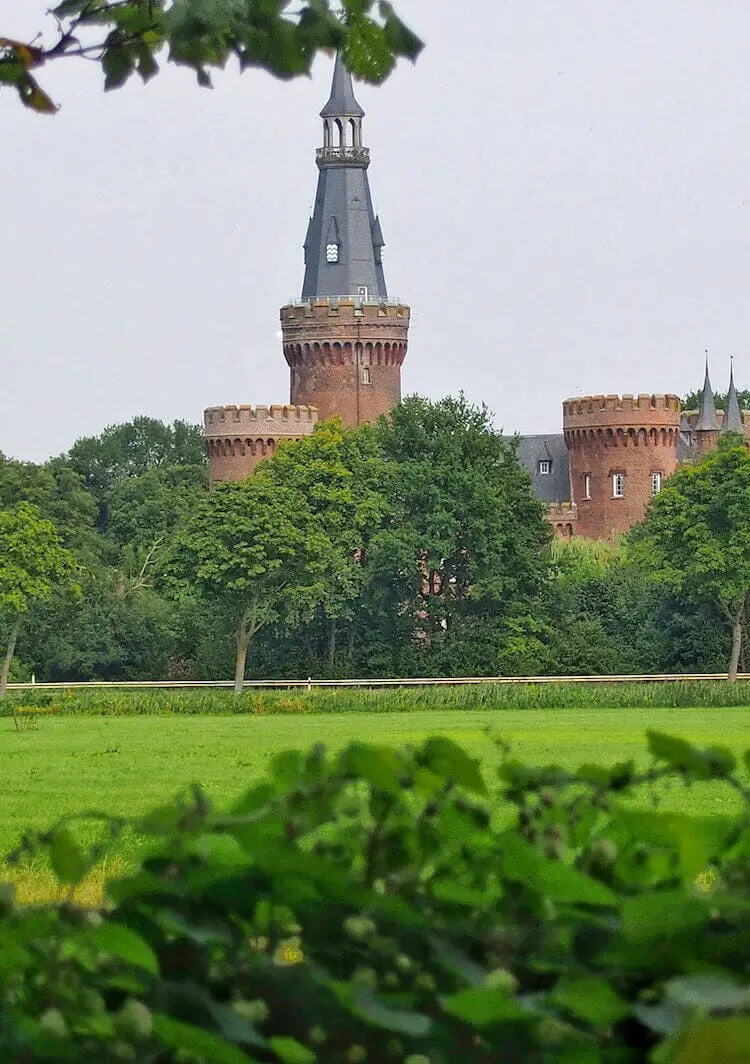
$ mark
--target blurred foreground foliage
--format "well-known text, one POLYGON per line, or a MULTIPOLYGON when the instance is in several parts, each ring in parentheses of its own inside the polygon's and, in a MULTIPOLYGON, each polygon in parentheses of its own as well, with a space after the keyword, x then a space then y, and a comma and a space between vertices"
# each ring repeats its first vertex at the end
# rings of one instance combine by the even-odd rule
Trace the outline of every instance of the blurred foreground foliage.
POLYGON ((0 36, 0 84, 15 89, 22 103, 38 113, 55 114, 57 107, 40 82, 40 70, 51 62, 65 58, 83 58, 97 62, 103 70, 106 90, 118 88, 136 74, 145 84, 158 73, 163 59, 193 69, 200 85, 211 87, 211 70, 222 69, 234 58, 241 70, 257 66, 283 79, 308 74, 319 51, 341 51, 352 74, 379 83, 390 71, 399 57, 417 58, 422 45, 385 0, 344 0, 335 8, 326 0, 309 0, 291 4, 288 0, 63 0, 46 13, 51 32, 43 31, 30 43, 0 36))
POLYGON ((697 749, 681 739, 650 732, 651 767, 584 765, 572 774, 555 765, 539 768, 520 763, 498 742, 500 789, 460 747, 441 737, 404 751, 355 743, 338 754, 286 752, 272 760, 267 779, 254 785, 226 812, 216 811, 201 790, 134 823, 86 813, 24 840, 12 859, 46 852, 59 879, 74 888, 125 829, 145 837, 143 863, 134 873, 109 884, 110 906, 97 912, 66 904, 19 908, 6 894, 0 918, 0 1056, 4 1062, 51 1061, 314 1064, 527 1062, 697 1064, 745 1064, 750 1046, 750 827, 747 776, 727 749, 697 749), (712 818, 660 812, 658 795, 668 786, 726 788, 726 813, 712 818), (93 817, 102 824, 102 842, 87 850, 76 841, 76 822, 93 817))

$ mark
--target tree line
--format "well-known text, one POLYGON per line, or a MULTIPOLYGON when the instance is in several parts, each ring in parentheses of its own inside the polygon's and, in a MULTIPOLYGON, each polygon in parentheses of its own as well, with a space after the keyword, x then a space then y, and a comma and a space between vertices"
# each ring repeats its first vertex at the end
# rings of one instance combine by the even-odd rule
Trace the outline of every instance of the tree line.
POLYGON ((750 457, 739 438, 726 437, 714 455, 672 476, 640 525, 621 542, 554 542, 529 477, 517 460, 515 440, 494 431, 488 411, 459 397, 433 402, 412 396, 376 425, 347 431, 335 420, 320 424, 311 436, 281 445, 246 482, 209 487, 202 435, 198 426, 140 418, 76 442, 68 453, 41 465, 0 457, 0 625, 5 648, 2 688, 7 678, 47 680, 182 678, 257 677, 446 676, 738 671, 744 669, 750 558, 750 457))

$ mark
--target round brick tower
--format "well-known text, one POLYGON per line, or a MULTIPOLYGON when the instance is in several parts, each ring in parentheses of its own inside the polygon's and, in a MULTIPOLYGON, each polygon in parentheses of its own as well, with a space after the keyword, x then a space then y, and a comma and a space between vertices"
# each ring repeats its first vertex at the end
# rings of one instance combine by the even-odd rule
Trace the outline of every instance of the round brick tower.
POLYGON ((318 414, 313 408, 277 404, 269 406, 227 406, 210 408, 204 411, 204 433, 209 462, 210 484, 226 481, 240 481, 250 476, 263 458, 273 453, 281 440, 293 440, 312 433, 318 414))
POLYGON ((349 298, 320 298, 282 307, 281 314, 284 354, 290 369, 290 398, 294 405, 316 406, 320 420, 335 415, 340 416, 345 426, 355 427, 365 422, 374 422, 382 414, 388 413, 401 399, 401 366, 406 354, 410 312, 406 305, 387 301, 377 303, 349 298))
POLYGON ((643 518, 648 502, 677 467, 681 401, 677 395, 602 395, 568 399, 563 404, 563 428, 570 459, 572 498, 577 507, 577 534, 591 538, 608 539, 625 532, 643 518))
POLYGON ((330 98, 320 114, 323 120, 323 145, 315 153, 319 173, 315 202, 304 245, 305 270, 301 298, 283 307, 280 312, 284 354, 290 370, 290 397, 292 404, 316 406, 321 420, 337 414, 346 427, 355 427, 389 412, 401 399, 401 367, 407 351, 410 310, 403 302, 388 298, 382 256, 384 241, 379 217, 374 212, 368 176, 371 155, 362 138, 363 110, 354 95, 351 76, 337 55, 330 98))

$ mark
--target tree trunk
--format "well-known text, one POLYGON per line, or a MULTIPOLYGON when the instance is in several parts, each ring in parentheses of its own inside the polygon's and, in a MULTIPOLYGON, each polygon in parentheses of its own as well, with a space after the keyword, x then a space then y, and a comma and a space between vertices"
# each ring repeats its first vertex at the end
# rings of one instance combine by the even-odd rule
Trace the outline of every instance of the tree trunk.
POLYGON ((246 608, 238 622, 235 633, 236 651, 234 687, 234 693, 237 697, 242 694, 244 685, 248 649, 252 638, 262 627, 263 621, 258 619, 258 605, 256 600, 246 608))
POLYGON ((238 696, 242 694, 243 690, 245 676, 247 656, 250 640, 245 629, 241 632, 238 630, 236 641, 236 656, 234 686, 234 694, 238 696))
POLYGON ((733 682, 737 680, 738 667, 742 645, 743 637, 742 613, 744 608, 744 601, 743 604, 733 618, 731 623, 732 631, 732 648, 729 668, 728 681, 733 682))
POLYGON ((10 632, 4 660, 0 674, 0 697, 4 697, 7 692, 11 665, 15 654, 15 650, 18 637, 22 624, 22 616, 19 614, 13 623, 10 632))
POLYGON ((333 667, 335 663, 337 640, 337 623, 335 619, 330 621, 329 625, 328 648, 328 658, 329 666, 333 667))

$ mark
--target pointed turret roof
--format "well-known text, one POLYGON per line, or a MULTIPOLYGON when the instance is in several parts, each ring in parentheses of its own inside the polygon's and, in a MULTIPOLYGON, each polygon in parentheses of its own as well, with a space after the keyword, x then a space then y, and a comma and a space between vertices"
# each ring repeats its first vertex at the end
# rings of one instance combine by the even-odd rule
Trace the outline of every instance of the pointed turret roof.
POLYGON ((744 424, 734 381, 733 372, 733 361, 730 370, 730 380, 723 426, 723 431, 726 432, 736 433, 744 435, 744 424))
POLYGON ((337 54, 330 100, 321 113, 324 126, 324 144, 316 153, 319 176, 314 208, 305 239, 305 272, 302 290, 302 299, 327 298, 350 296, 376 301, 387 299, 388 295, 382 262, 383 235, 380 223, 374 211, 367 172, 370 160, 369 149, 362 145, 362 110, 354 96, 351 77, 341 57, 337 54))
POLYGON ((706 363, 704 383, 700 401, 698 417, 693 428, 694 431, 718 431, 720 427, 716 411, 715 402, 710 380, 709 372, 708 359, 706 359, 706 363))
POLYGON ((345 65, 341 54, 337 53, 336 57, 330 98, 328 102, 320 113, 321 118, 338 117, 364 117, 365 113, 355 97, 353 87, 351 75, 345 65))

